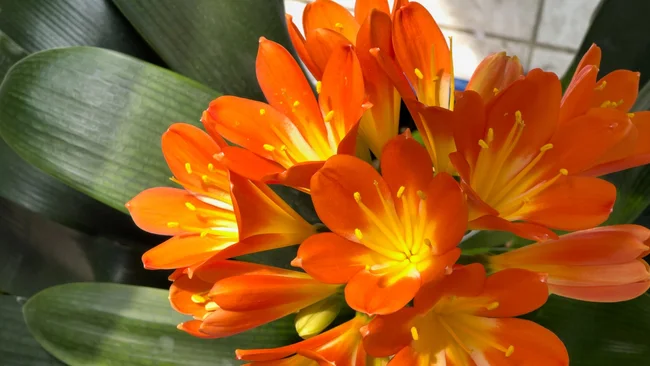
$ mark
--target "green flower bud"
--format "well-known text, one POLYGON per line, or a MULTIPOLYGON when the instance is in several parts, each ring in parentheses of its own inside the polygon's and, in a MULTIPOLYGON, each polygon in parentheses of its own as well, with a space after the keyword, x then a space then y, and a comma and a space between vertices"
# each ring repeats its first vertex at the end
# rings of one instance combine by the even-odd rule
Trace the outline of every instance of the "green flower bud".
POLYGON ((318 334, 328 327, 340 312, 342 305, 341 300, 339 296, 330 296, 299 311, 295 319, 295 327, 298 334, 304 339, 312 337, 318 334))

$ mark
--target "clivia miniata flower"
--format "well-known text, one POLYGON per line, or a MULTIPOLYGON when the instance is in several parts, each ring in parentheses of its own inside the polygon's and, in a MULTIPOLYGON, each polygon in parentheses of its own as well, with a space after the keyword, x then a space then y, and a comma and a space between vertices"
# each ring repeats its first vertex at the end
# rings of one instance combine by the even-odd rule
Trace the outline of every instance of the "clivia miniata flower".
POLYGON ((293 264, 301 267, 313 277, 326 283, 347 283, 345 294, 347 302, 353 309, 370 314, 385 314, 394 312, 406 305, 424 284, 441 279, 452 267, 460 255, 457 245, 466 231, 467 207, 459 186, 451 176, 444 174, 434 176, 426 150, 407 134, 392 139, 384 149, 381 162, 382 176, 369 164, 353 156, 340 155, 330 158, 311 180, 312 198, 319 217, 333 233, 323 233, 311 236, 301 245, 293 264))

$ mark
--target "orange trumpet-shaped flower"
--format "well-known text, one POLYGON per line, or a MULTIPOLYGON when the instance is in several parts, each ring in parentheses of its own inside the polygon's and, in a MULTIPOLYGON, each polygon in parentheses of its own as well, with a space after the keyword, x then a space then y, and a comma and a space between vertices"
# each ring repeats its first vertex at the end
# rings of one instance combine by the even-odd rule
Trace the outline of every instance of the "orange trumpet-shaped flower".
POLYGON ((369 317, 359 314, 355 318, 330 330, 319 335, 292 345, 273 349, 236 350, 238 360, 253 361, 247 365, 255 366, 308 365, 367 366, 382 366, 387 364, 387 358, 375 358, 366 354, 361 341, 360 328, 368 323, 369 317))
POLYGON ((547 274, 549 290, 557 295, 580 300, 596 302, 614 302, 630 300, 643 294, 650 288, 650 274, 648 264, 641 258, 649 253, 648 240, 650 240, 650 230, 636 225, 615 225, 617 226, 602 227, 566 234, 555 240, 550 240, 526 246, 510 252, 495 256, 489 257, 489 265, 495 272, 508 268, 521 268, 547 274))
POLYGON ((591 228, 601 223, 609 216, 616 197, 616 187, 603 180, 579 175, 602 155, 622 141, 632 127, 626 115, 613 110, 597 109, 558 125, 561 94, 560 82, 555 74, 534 69, 524 78, 515 81, 499 93, 486 106, 476 92, 468 91, 460 94, 455 111, 446 113, 447 122, 455 125, 454 137, 458 151, 449 156, 461 177, 470 205, 470 227, 480 229, 506 230, 527 238, 542 239, 557 236, 545 227, 563 230, 577 230, 591 228))
POLYGON ((449 272, 461 253, 457 247, 466 229, 467 206, 459 186, 451 176, 443 173, 434 177, 426 150, 407 134, 392 139, 384 149, 381 161, 382 178, 370 164, 354 157, 341 155, 330 158, 311 181, 312 197, 317 213, 323 222, 334 233, 322 233, 309 237, 299 248, 298 255, 292 264, 299 266, 315 278, 327 283, 347 284, 345 291, 346 300, 353 309, 370 314, 385 314, 395 312, 410 301, 423 284, 440 279, 449 272))
POLYGON ((530 321, 514 318, 539 308, 547 301, 548 291, 543 277, 533 272, 517 269, 504 270, 486 278, 484 268, 479 264, 473 264, 455 270, 441 282, 425 286, 414 299, 414 307, 405 308, 394 314, 377 317, 362 329, 364 347, 369 354, 376 356, 396 354, 389 364, 393 366, 434 365, 454 365, 459 366, 482 365, 569 365, 568 354, 561 340, 550 331, 530 321))
MULTIPOLYGON (((375 155, 379 157, 386 142, 398 134, 400 102, 401 98, 388 77, 369 51, 375 48, 380 48, 392 59, 394 59, 390 12, 388 0, 356 0, 354 16, 346 9, 332 0, 316 0, 306 6, 303 14, 304 38, 291 18, 287 13, 287 23, 292 42, 300 57, 317 80, 322 79, 326 65, 334 50, 346 45, 354 46, 362 68, 367 96, 373 107, 365 112, 360 123, 360 133, 375 155)), ((397 1, 394 6, 399 7, 401 2, 397 1)))
POLYGON ((335 293, 339 286, 320 283, 303 273, 245 262, 221 260, 213 260, 192 272, 192 277, 185 273, 175 273, 169 296, 173 308, 181 313, 194 316, 194 320, 180 324, 178 328, 195 336, 206 338, 218 338, 227 337, 259 326, 296 312, 335 293))
POLYGON ((228 168, 248 178, 259 181, 276 182, 307 190, 310 176, 321 166, 323 161, 336 153, 354 154, 359 120, 364 111, 364 88, 361 68, 353 50, 348 47, 338 48, 333 54, 324 73, 321 92, 317 101, 313 94, 308 82, 299 66, 288 51, 277 43, 261 38, 257 58, 257 77, 261 88, 269 104, 232 96, 222 96, 211 102, 207 111, 205 123, 225 138, 242 147, 226 146, 218 156, 228 168))
POLYGON ((227 145, 217 134, 213 138, 198 128, 191 125, 178 123, 171 126, 162 138, 163 153, 174 176, 173 180, 182 185, 185 189, 162 187, 146 189, 126 204, 135 223, 143 230, 161 235, 169 235, 174 237, 144 253, 142 260, 147 269, 171 269, 198 265, 217 253, 225 258, 297 244, 316 231, 308 223, 266 185, 253 182, 229 171, 212 157, 227 145))
MULTIPOLYGON (((616 70, 597 80, 598 69, 601 58, 601 50, 596 45, 592 45, 580 62, 562 100, 562 105, 560 109, 560 125, 569 120, 578 116, 583 115, 593 108, 610 109, 624 113, 628 112, 636 100, 638 94, 640 73, 627 70, 616 70)), ((613 148, 608 151, 595 162, 582 174, 593 176, 598 176, 650 163, 650 112, 644 111, 627 114, 635 128, 630 130, 626 138, 613 148)))
POLYGON ((524 74, 523 68, 517 56, 508 57, 504 51, 487 56, 477 67, 464 90, 475 90, 482 98, 485 103, 489 102, 499 91, 504 89, 524 74))

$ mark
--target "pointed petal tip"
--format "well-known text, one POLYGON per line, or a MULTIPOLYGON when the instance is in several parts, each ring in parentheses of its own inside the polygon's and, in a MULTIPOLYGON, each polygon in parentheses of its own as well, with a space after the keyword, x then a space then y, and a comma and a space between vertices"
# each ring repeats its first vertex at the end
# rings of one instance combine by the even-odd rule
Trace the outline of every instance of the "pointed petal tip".
POLYGON ((302 268, 302 258, 298 257, 296 257, 290 262, 291 266, 295 267, 302 268))
POLYGON ((262 36, 261 36, 258 41, 260 44, 265 43, 269 41, 266 37, 262 36))

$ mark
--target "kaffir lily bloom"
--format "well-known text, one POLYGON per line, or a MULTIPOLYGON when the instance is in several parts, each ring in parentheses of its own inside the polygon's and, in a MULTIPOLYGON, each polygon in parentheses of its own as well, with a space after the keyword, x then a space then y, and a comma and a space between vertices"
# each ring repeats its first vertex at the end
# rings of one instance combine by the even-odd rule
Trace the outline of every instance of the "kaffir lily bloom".
POLYGON ((499 91, 504 89, 524 74, 523 68, 517 56, 507 56, 505 52, 500 52, 488 56, 478 65, 464 90, 473 90, 479 94, 486 104, 497 95, 499 91))
POLYGON ((208 263, 193 271, 192 276, 179 270, 174 275, 169 297, 173 308, 181 313, 193 316, 194 320, 182 323, 178 328, 195 336, 206 338, 219 338, 231 336, 267 323, 296 312, 337 292, 338 286, 325 284, 315 280, 304 273, 246 262, 222 260, 212 260, 208 263))
POLYGON ((423 284, 438 280, 448 273, 461 254, 457 246, 466 230, 467 206, 459 186, 453 178, 446 174, 439 174, 434 177, 426 150, 407 134, 395 138, 386 145, 381 160, 382 177, 371 165, 355 157, 340 155, 330 158, 311 181, 312 197, 317 214, 325 225, 334 232, 313 235, 300 245, 297 258, 291 264, 301 267, 315 278, 326 283, 346 284, 345 295, 347 302, 353 309, 369 314, 385 314, 397 311, 410 301, 423 284))
POLYGON ((362 329, 364 346, 368 353, 375 356, 395 355, 390 362, 389 366, 437 366, 452 365, 459 366, 482 365, 527 365, 564 366, 569 364, 568 355, 562 341, 550 331, 531 321, 514 318, 532 311, 542 306, 547 300, 548 290, 543 277, 535 273, 519 269, 504 270, 486 278, 484 268, 479 264, 473 264, 455 270, 441 282, 425 286, 414 299, 414 306, 405 308, 394 314, 377 317, 362 329))
POLYGON ((192 125, 178 123, 172 125, 162 138, 163 153, 176 182, 186 189, 162 187, 146 189, 126 204, 134 221, 141 229, 156 234, 174 237, 148 251, 142 257, 146 269, 173 269, 198 265, 215 255, 225 258, 298 244, 316 230, 266 185, 253 182, 229 171, 212 156, 222 151, 226 144, 216 133, 211 136, 192 125))
POLYGON ((649 253, 650 229, 635 225, 615 225, 617 226, 602 227, 566 234, 555 240, 550 240, 526 246, 510 252, 488 258, 489 266, 494 272, 509 268, 520 268, 547 274, 549 291, 557 295, 580 300, 596 302, 614 302, 630 300, 643 294, 650 288, 650 274, 648 265, 642 258, 649 253))
POLYGON ((272 365, 277 366, 310 366, 318 364, 325 365, 350 366, 383 366, 387 364, 388 358, 377 358, 367 355, 363 347, 361 340, 360 328, 368 323, 369 318, 359 313, 355 318, 315 337, 287 346, 273 349, 237 350, 236 355, 239 360, 252 361, 249 365, 254 366, 272 365))
MULTIPOLYGON (((593 108, 617 110, 621 113, 627 113, 633 105, 638 95, 640 73, 627 70, 615 70, 597 81, 598 68, 600 64, 601 52, 597 45, 592 45, 581 61, 577 68, 572 80, 565 93, 560 110, 560 126, 571 119, 589 112, 593 108)), ((598 176, 650 163, 650 112, 644 111, 627 114, 634 127, 623 141, 608 151, 595 162, 582 174, 593 176, 598 176)))
POLYGON ((611 212, 616 196, 615 186, 598 178, 579 176, 582 172, 623 140, 633 126, 626 115, 618 111, 598 108, 559 124, 561 89, 560 82, 555 74, 534 69, 524 78, 516 80, 485 105, 477 93, 470 91, 461 93, 453 112, 446 113, 446 122, 456 125, 455 140, 458 151, 449 156, 459 173, 470 205, 470 227, 478 229, 506 230, 527 238, 544 239, 557 236, 545 227, 563 230, 577 230, 591 228, 605 221, 611 212))
POLYGON ((308 82, 299 66, 288 51, 278 44, 261 37, 259 45, 256 68, 258 82, 269 104, 232 96, 222 96, 211 102, 207 112, 208 125, 228 140, 243 147, 225 147, 217 157, 232 170, 253 180, 284 184, 304 190, 308 190, 310 177, 329 157, 340 153, 355 154, 358 122, 366 108, 362 72, 354 51, 348 47, 338 48, 332 55, 325 70, 318 101, 314 96, 308 82))
MULTIPOLYGON (((400 102, 401 98, 390 80, 370 53, 371 49, 380 48, 394 60, 390 12, 388 0, 357 0, 355 4, 354 16, 342 6, 331 0, 316 0, 306 6, 303 15, 304 38, 288 13, 287 23, 292 42, 299 56, 316 79, 321 80, 328 61, 334 50, 342 46, 354 46, 362 68, 366 92, 373 107, 364 113, 360 123, 359 132, 376 156, 380 157, 383 146, 398 133, 400 102)), ((399 8, 406 1, 395 1, 394 9, 399 8)), ((322 84, 318 81, 317 86, 322 84)))

